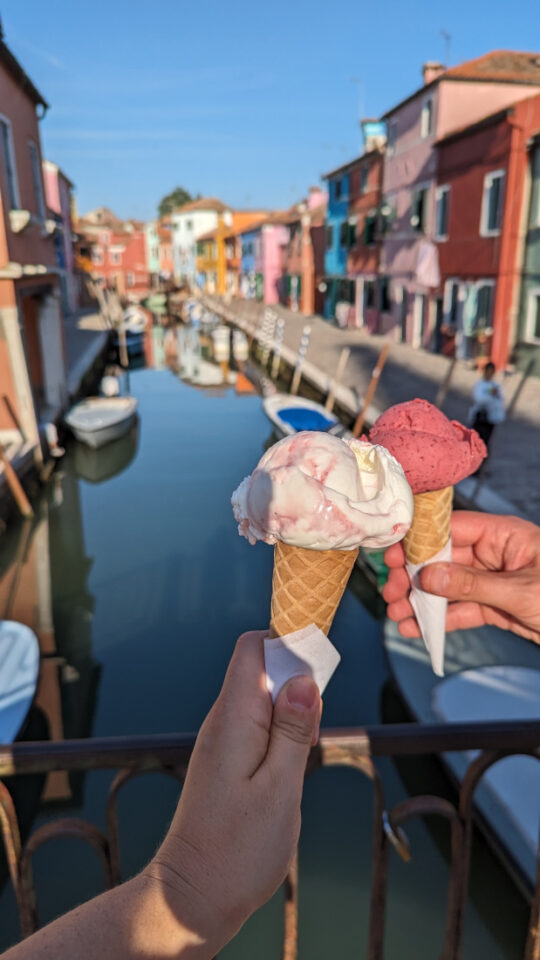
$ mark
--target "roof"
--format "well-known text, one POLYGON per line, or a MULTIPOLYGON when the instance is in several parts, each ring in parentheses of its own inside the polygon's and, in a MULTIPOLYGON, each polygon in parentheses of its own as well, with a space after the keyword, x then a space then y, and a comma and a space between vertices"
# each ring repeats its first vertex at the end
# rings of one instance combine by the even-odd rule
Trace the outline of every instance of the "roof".
POLYGON ((41 105, 46 111, 49 105, 27 74, 17 59, 4 42, 1 27, 0 28, 0 60, 18 84, 28 96, 36 105, 41 105))
POLYGON ((322 179, 329 179, 340 174, 344 174, 354 169, 362 164, 362 162, 375 155, 380 155, 381 151, 376 148, 363 153, 359 156, 348 162, 322 175, 322 179))
POLYGON ((391 115, 423 91, 430 89, 443 80, 455 81, 509 83, 540 86, 540 53, 497 50, 443 71, 429 83, 419 88, 385 113, 383 119, 391 115))
POLYGON ((210 210, 215 212, 222 213, 229 209, 222 201, 216 198, 201 198, 196 200, 175 208, 171 213, 184 213, 193 212, 199 210, 210 210))
POLYGON ((206 241, 216 239, 218 232, 217 228, 213 229, 213 230, 209 231, 202 235, 197 237, 197 243, 206 241))
POLYGON ((67 184, 70 188, 74 189, 74 184, 61 168, 54 162, 44 158, 43 161, 44 166, 55 171, 58 177, 61 177, 67 184))
POLYGON ((81 215, 80 220, 85 222, 90 225, 100 227, 116 227, 121 225, 122 221, 108 207, 99 207, 85 214, 81 215))

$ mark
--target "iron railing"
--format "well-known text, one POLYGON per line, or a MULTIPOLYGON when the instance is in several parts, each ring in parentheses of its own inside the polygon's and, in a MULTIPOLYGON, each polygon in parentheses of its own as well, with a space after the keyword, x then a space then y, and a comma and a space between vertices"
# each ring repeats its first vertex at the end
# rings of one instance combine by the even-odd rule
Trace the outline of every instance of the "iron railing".
MULTIPOLYGON (((372 781, 374 792, 372 885, 368 938, 367 960, 383 960, 389 850, 393 846, 404 860, 410 859, 409 843, 402 827, 413 818, 428 816, 441 817, 450 824, 451 845, 450 870, 444 938, 440 960, 460 960, 462 947, 472 834, 474 793, 484 773, 499 760, 510 755, 524 754, 540 758, 540 720, 536 721, 438 725, 394 724, 356 729, 325 731, 309 758, 307 774, 321 767, 346 766, 355 768, 372 781), (455 804, 440 796, 428 795, 408 797, 387 810, 382 782, 373 758, 440 754, 448 751, 479 751, 462 780, 455 804)), ((158 770, 183 781, 196 735, 192 734, 170 735, 22 743, 0 748, 0 815, 2 835, 19 914, 22 938, 35 931, 39 924, 32 870, 32 856, 38 848, 53 837, 74 836, 91 844, 102 860, 106 889, 121 882, 117 798, 124 784, 138 775, 158 770), (106 832, 79 818, 62 818, 40 827, 22 844, 16 812, 8 787, 1 780, 16 774, 43 774, 60 770, 73 772, 112 768, 118 770, 109 788, 106 832)), ((299 862, 296 856, 285 884, 284 930, 282 960, 297 960, 299 862)), ((540 960, 540 857, 538 880, 533 896, 524 960, 540 960)))

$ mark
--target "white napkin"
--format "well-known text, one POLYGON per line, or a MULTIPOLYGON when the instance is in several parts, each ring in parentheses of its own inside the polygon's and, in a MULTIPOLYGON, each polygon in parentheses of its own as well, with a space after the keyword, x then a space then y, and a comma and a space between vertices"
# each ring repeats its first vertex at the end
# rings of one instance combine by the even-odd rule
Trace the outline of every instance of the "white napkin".
POLYGON ((337 650, 320 629, 313 624, 299 630, 279 638, 265 638, 264 643, 266 678, 266 684, 274 703, 280 690, 287 681, 295 676, 310 676, 317 683, 321 696, 341 659, 337 650))
MULTIPOLYGON (((444 659, 446 623, 447 599, 424 592, 418 585, 418 573, 427 563, 415 564, 407 562, 406 567, 411 583, 411 591, 410 600, 418 622, 424 642, 430 656, 433 672, 438 676, 444 676, 444 659)), ((452 543, 450 538, 446 545, 434 556, 427 562, 430 563, 451 561, 452 543)))

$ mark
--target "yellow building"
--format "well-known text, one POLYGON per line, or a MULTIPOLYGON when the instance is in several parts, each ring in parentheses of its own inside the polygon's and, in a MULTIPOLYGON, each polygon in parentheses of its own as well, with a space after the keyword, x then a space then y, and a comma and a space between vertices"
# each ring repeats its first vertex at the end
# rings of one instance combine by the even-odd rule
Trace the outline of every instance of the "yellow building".
POLYGON ((231 266, 230 257, 227 256, 227 242, 249 224, 255 223, 267 217, 267 211, 226 211, 219 215, 218 226, 214 229, 199 237, 197 241, 197 273, 204 275, 204 289, 206 293, 223 295, 231 288, 230 277, 228 282, 231 266))

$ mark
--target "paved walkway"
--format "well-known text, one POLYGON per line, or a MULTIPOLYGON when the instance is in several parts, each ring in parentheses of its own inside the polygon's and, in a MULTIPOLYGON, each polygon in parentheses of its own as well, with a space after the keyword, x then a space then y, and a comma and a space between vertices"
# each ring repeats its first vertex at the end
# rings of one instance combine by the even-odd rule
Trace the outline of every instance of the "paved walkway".
MULTIPOLYGON (((483 470, 481 481, 465 481, 460 491, 466 500, 493 512, 514 512, 526 516, 540 524, 540 378, 530 377, 524 382, 520 373, 503 376, 502 384, 507 406, 512 405, 508 419, 496 428, 492 439, 490 458, 483 470)), ((311 325, 311 335, 307 357, 306 371, 316 369, 310 379, 317 380, 316 372, 324 374, 326 382, 334 373, 342 347, 350 347, 351 353, 342 382, 344 390, 337 397, 353 413, 363 397, 385 338, 369 334, 363 330, 341 330, 317 316, 307 318, 280 306, 274 308, 284 319, 284 360, 296 354, 304 325, 311 325)), ((391 405, 416 397, 422 397, 433 402, 451 362, 447 358, 400 343, 393 342, 369 416, 369 421, 391 405)), ((442 408, 447 416, 466 422, 474 382, 479 374, 460 361, 455 367, 450 388, 442 408)), ((259 324, 264 307, 253 301, 234 301, 225 308, 217 298, 205 298, 218 311, 226 310, 229 319, 237 319, 243 324, 259 324)))

